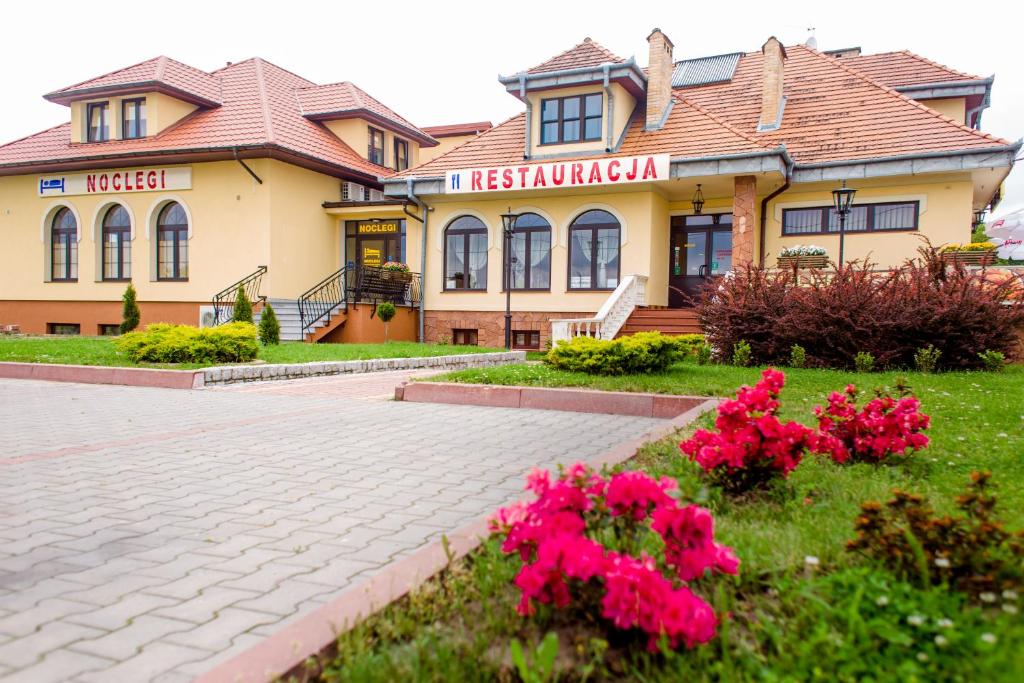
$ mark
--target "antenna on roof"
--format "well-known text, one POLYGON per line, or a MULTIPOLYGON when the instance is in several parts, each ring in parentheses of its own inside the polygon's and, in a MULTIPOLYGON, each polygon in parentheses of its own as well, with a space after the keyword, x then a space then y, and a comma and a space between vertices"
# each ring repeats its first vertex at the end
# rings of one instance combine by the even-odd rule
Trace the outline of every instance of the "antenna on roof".
POLYGON ((817 42, 816 38, 814 34, 815 30, 815 27, 808 27, 806 31, 810 34, 805 42, 805 45, 813 49, 817 49, 817 42))

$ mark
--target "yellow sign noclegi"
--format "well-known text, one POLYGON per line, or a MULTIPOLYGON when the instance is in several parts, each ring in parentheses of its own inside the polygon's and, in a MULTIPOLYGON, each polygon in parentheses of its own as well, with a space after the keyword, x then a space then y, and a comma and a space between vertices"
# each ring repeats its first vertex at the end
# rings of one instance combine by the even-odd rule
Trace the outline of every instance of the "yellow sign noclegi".
POLYGON ((399 223, 395 221, 360 221, 357 225, 357 234, 396 234, 400 232, 399 223))

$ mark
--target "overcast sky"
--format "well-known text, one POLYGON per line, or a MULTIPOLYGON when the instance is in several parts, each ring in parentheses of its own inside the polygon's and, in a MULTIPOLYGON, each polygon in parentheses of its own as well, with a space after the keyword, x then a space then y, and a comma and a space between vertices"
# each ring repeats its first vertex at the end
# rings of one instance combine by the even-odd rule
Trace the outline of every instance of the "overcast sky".
MULTIPOLYGON (((0 59, 5 104, 0 121, 0 143, 12 140, 68 120, 68 108, 42 100, 44 93, 162 54, 207 71, 257 55, 320 84, 351 80, 419 126, 490 119, 495 124, 521 111, 520 102, 505 92, 496 79, 534 65, 589 36, 621 56, 647 63, 646 35, 658 26, 674 41, 676 59, 757 49, 773 33, 786 44, 805 42, 811 27, 822 50, 859 45, 868 53, 908 49, 959 70, 983 76, 996 75, 991 108, 983 114, 983 130, 1013 141, 1024 135, 1024 71, 1020 66, 1019 28, 1008 18, 960 4, 863 0, 859 2, 678 2, 519 0, 511 2, 360 2, 300 0, 277 2, 213 0, 99 5, 77 1, 51 0, 44 2, 4 2, 0 59)), ((1017 168, 1011 176, 997 216, 1024 206, 1024 172, 1017 168)))

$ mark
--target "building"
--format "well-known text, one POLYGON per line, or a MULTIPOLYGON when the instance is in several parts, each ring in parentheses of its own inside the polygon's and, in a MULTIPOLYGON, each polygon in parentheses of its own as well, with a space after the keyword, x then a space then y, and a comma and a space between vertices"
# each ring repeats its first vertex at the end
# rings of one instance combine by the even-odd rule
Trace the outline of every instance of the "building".
POLYGON ((391 337, 502 345, 505 310, 503 213, 516 216, 509 252, 513 345, 539 349, 550 337, 585 332, 611 336, 629 329, 665 324, 658 307, 679 308, 706 283, 744 262, 772 266, 783 248, 797 244, 822 246, 837 260, 839 245, 831 191, 844 181, 858 192, 845 228, 845 259, 867 257, 886 267, 913 255, 923 235, 936 244, 967 240, 974 213, 992 205, 1020 147, 980 131, 981 114, 989 102, 993 80, 962 74, 905 51, 863 56, 857 48, 830 52, 768 40, 760 50, 676 61, 672 42, 657 28, 648 36, 648 66, 617 56, 589 39, 543 63, 499 80, 524 111, 495 127, 486 122, 419 128, 351 83, 318 85, 258 58, 206 73, 162 56, 46 95, 70 108, 70 122, 0 147, 0 322, 31 332, 106 333, 120 321, 120 296, 129 279, 138 290, 143 320, 213 324, 240 282, 273 302, 290 337, 334 341, 374 340, 383 332, 373 319, 374 303, 389 299, 403 305, 391 328, 391 337), (414 273, 399 276, 383 268, 388 261, 406 262, 414 273))

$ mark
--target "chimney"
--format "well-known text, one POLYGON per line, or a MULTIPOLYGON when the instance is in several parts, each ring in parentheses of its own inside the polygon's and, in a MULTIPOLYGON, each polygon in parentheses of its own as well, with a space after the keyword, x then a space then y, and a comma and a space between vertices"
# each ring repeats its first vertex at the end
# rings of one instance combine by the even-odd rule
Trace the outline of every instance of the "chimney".
POLYGON ((671 100, 671 82, 674 69, 673 50, 673 45, 669 38, 656 27, 647 38, 649 45, 649 59, 646 107, 646 129, 655 130, 661 127, 663 117, 671 100))
POLYGON ((773 35, 761 46, 764 57, 762 83, 761 113, 757 130, 760 132, 776 130, 780 127, 785 103, 784 90, 784 62, 787 56, 785 49, 773 35))

